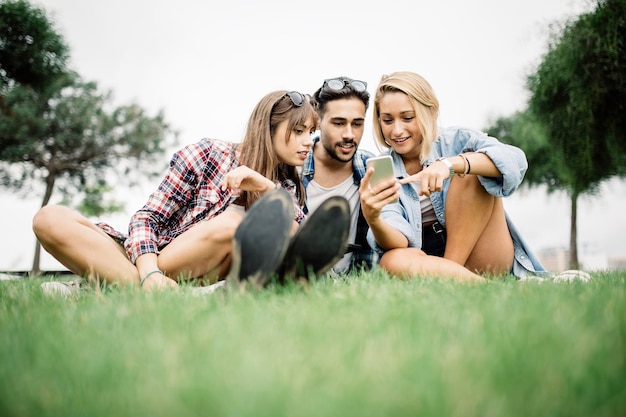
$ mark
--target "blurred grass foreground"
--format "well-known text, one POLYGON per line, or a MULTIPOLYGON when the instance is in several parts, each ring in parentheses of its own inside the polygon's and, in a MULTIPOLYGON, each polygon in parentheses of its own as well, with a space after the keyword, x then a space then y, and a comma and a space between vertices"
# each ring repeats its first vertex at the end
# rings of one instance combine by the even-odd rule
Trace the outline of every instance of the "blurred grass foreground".
POLYGON ((50 278, 0 281, 0 416, 483 416, 626 416, 626 272, 595 272, 591 283, 518 282, 504 277, 479 286, 434 280, 394 281, 378 270, 338 281, 322 280, 307 285, 271 286, 261 291, 223 292, 197 296, 187 286, 174 291, 147 293, 135 288, 106 288, 101 291, 85 291, 77 298, 43 296, 40 283, 50 278))

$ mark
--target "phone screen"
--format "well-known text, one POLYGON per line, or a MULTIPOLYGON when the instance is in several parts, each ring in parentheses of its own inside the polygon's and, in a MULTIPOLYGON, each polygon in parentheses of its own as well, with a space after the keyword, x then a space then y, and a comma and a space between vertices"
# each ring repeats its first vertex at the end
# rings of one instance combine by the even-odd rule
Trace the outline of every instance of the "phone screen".
POLYGON ((385 156, 374 157, 370 158, 366 161, 366 167, 374 167, 374 173, 370 181, 371 185, 376 185, 382 181, 387 180, 394 177, 392 157, 386 154, 385 156))
MULTIPOLYGON (((393 163, 391 155, 384 155, 376 157, 369 158, 366 162, 366 167, 374 167, 374 172, 370 180, 370 184, 374 186, 382 181, 388 180, 395 177, 393 167, 393 163)), ((390 203, 395 203, 398 201, 397 198, 390 203)))

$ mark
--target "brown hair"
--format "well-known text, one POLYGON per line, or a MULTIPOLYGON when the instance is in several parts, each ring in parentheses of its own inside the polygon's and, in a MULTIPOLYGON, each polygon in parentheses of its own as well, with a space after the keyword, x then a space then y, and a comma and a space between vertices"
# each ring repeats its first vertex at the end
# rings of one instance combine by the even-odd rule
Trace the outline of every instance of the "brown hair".
MULTIPOLYGON (((283 140, 287 143, 295 127, 306 124, 310 119, 315 127, 318 123, 319 117, 308 99, 304 99, 301 106, 296 106, 290 98, 286 90, 278 90, 264 96, 255 107, 249 119, 244 137, 241 146, 240 163, 258 172, 275 183, 290 180, 296 185, 296 195, 300 205, 304 205, 305 197, 304 188, 295 166, 288 165, 279 161, 274 149, 273 140, 283 140), (283 120, 289 120, 286 136, 282 138, 273 138, 277 127, 283 120)), ((242 191, 240 201, 247 209, 260 197, 260 193, 242 191)))

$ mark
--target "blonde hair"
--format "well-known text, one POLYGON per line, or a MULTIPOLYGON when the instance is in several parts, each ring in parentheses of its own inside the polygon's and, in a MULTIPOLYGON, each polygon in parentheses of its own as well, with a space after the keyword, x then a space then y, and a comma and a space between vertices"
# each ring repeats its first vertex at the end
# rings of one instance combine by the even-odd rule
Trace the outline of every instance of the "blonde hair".
MULTIPOLYGON (((254 108, 249 119, 244 137, 240 146, 240 163, 258 172, 275 183, 290 179, 296 186, 296 195, 300 205, 304 205, 305 195, 303 186, 295 166, 288 165, 280 162, 274 148, 273 140, 283 140, 287 143, 295 127, 304 124, 311 120, 315 127, 318 123, 319 116, 303 93, 304 100, 301 106, 296 106, 291 99, 286 90, 278 90, 265 95, 254 108), (285 120, 289 120, 285 138, 273 138, 278 125, 285 120)), ((247 209, 260 197, 260 193, 242 191, 240 197, 240 201, 247 209)))
POLYGON ((437 139, 438 131, 439 102, 430 84, 421 76, 415 73, 406 71, 392 73, 388 75, 383 75, 376 90, 373 109, 373 132, 377 142, 378 149, 382 152, 387 150, 392 147, 386 142, 382 132, 380 121, 380 102, 386 93, 394 92, 398 92, 406 94, 412 103, 413 109, 415 111, 422 137, 422 142, 420 152, 420 162, 424 162, 427 158, 430 152, 432 143, 437 139))

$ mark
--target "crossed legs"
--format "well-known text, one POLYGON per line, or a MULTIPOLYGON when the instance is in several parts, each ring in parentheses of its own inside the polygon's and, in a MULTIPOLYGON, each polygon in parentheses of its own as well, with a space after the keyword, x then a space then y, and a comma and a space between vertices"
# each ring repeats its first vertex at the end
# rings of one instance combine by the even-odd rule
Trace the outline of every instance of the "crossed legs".
MULTIPOLYGON (((75 274, 91 280, 95 279, 118 284, 138 283, 140 278, 137 268, 129 260, 123 247, 98 227, 82 215, 62 206, 51 205, 41 208, 33 219, 33 230, 44 249, 75 274)), ((204 278, 212 282, 224 277, 229 270, 232 239, 235 229, 241 221, 241 214, 227 211, 208 221, 199 223, 176 238, 158 255, 158 266, 171 278, 177 280, 193 278, 204 278)))
POLYGON ((229 271, 231 263, 232 242, 234 234, 243 217, 239 212, 227 210, 210 220, 198 223, 176 238, 163 249, 158 257, 158 267, 169 276, 177 280, 198 278, 213 283, 220 279, 225 278, 229 271))
MULTIPOLYGON (((264 198, 262 205, 253 207, 255 211, 248 214, 246 227, 239 234, 239 256, 235 276, 243 269, 243 275, 235 278, 246 280, 257 272, 262 272, 264 282, 268 273, 276 268, 270 264, 266 265, 264 257, 270 252, 258 249, 268 249, 264 241, 268 234, 275 234, 278 243, 284 243, 284 249, 275 255, 276 262, 284 262, 282 274, 292 275, 297 272, 299 263, 310 267, 315 274, 321 274, 329 268, 345 253, 349 221, 349 205, 343 197, 331 197, 309 218, 302 228, 292 227, 293 221, 292 199, 287 191, 278 190, 264 198), (283 223, 278 222, 280 214, 277 210, 283 207, 283 223), (293 241, 287 240, 293 230, 297 230, 293 241), (242 255, 247 257, 242 269, 242 255)), ((99 280, 111 283, 126 284, 138 283, 140 279, 138 269, 128 258, 124 248, 97 226, 80 214, 61 206, 52 205, 41 208, 33 220, 33 231, 44 248, 72 272, 89 280, 99 280)), ((206 283, 212 283, 225 278, 230 271, 233 257, 233 238, 243 220, 243 212, 229 209, 210 220, 201 222, 190 228, 164 247, 156 257, 158 267, 167 276, 175 280, 201 279, 206 283)))
POLYGON ((483 281, 482 277, 476 273, 502 274, 509 272, 513 262, 513 243, 506 222, 502 200, 487 193, 480 183, 477 177, 472 175, 462 178, 456 177, 452 180, 447 196, 445 208, 447 239, 445 252, 443 258, 427 255, 419 249, 415 248, 394 249, 387 252, 381 258, 380 265, 392 274, 404 276, 445 276, 468 281, 483 281))
POLYGON ((41 208, 33 218, 33 230, 43 248, 62 264, 75 274, 90 279, 98 279, 103 281, 121 283, 138 282, 139 280, 137 268, 129 261, 122 246, 82 215, 62 206, 51 205, 41 208))

